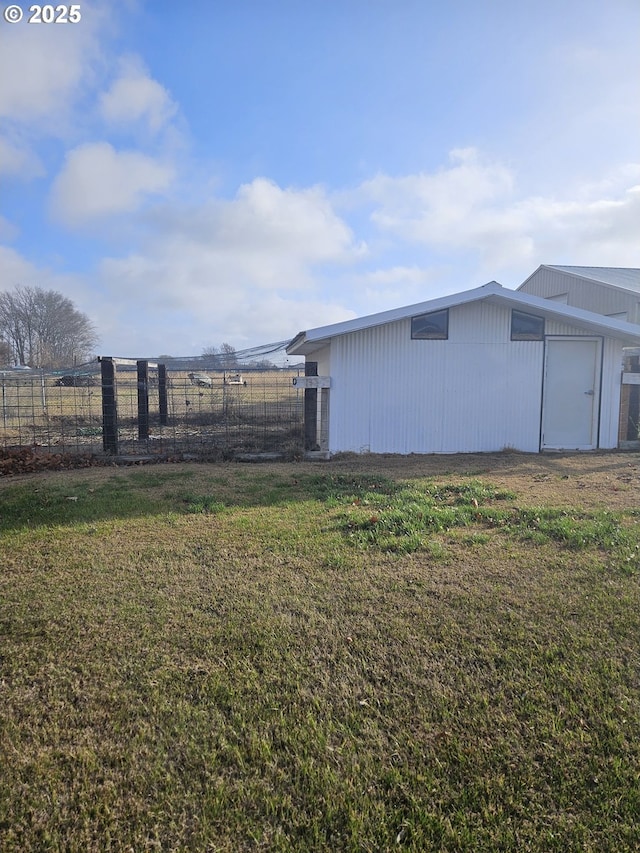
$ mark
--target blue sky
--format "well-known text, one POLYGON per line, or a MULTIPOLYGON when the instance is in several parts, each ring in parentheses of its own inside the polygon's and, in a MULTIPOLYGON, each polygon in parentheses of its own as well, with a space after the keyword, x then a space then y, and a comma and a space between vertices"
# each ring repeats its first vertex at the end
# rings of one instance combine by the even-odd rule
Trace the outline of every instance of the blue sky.
POLYGON ((542 263, 640 267, 640 4, 635 0, 278 0, 93 0, 80 3, 81 21, 75 24, 27 24, 30 3, 18 3, 26 16, 16 25, 0 20, 0 290, 24 283, 59 290, 93 319, 100 336, 99 353, 121 356, 190 355, 227 341, 239 349, 293 337, 299 330, 425 300, 495 280, 515 288, 542 263))

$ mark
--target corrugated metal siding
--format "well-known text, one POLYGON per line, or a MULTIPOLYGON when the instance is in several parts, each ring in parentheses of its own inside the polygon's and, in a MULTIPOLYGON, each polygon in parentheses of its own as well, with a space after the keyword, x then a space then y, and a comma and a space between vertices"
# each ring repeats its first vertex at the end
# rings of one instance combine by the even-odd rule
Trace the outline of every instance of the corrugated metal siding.
POLYGON ((359 452, 465 452, 499 450, 507 447, 536 452, 539 448, 543 342, 510 342, 510 310, 503 307, 479 302, 450 309, 449 341, 413 341, 410 337, 410 320, 404 320, 336 338, 332 341, 331 370, 330 448, 332 452, 349 450, 359 452))
POLYGON ((618 447, 618 435, 620 408, 622 364, 623 353, 621 343, 612 338, 604 338, 603 355, 599 447, 605 449, 618 447))
POLYGON ((595 337, 593 332, 562 321, 549 320, 548 318, 545 323, 545 336, 574 336, 595 337))
POLYGON ((609 315, 626 312, 628 322, 640 323, 640 316, 638 310, 638 293, 627 294, 612 287, 562 272, 555 269, 543 268, 535 272, 520 289, 521 292, 546 298, 563 293, 567 293, 567 304, 605 315, 609 315))
MULTIPOLYGON (((411 341, 409 318, 334 338, 329 347, 316 354, 320 374, 332 376, 329 413, 329 449, 333 452, 447 453, 501 450, 506 447, 532 452, 538 452, 542 394, 544 342, 510 341, 510 309, 479 302, 450 309, 448 341, 411 341)), ((600 448, 617 447, 622 349, 620 342, 604 337, 603 348, 599 444, 600 448)), ((587 331, 558 321, 546 321, 546 335, 594 337, 587 331)))
POLYGON ((549 265, 557 271, 570 273, 618 287, 630 289, 640 292, 640 268, 588 267, 556 265, 549 265))
POLYGON ((330 345, 328 345, 317 351, 306 360, 311 361, 316 361, 318 366, 318 376, 330 376, 330 352, 331 350, 330 345))

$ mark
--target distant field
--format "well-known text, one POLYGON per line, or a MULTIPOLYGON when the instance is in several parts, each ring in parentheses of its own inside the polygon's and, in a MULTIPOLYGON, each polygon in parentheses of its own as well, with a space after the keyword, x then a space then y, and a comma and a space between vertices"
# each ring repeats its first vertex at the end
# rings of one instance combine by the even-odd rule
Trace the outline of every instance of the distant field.
MULTIPOLYGON (((224 371, 203 371, 211 380, 211 386, 194 385, 188 375, 189 371, 169 371, 168 376, 168 424, 160 427, 157 376, 150 370, 149 408, 153 442, 161 441, 169 449, 179 450, 199 449, 206 445, 252 449, 275 449, 279 441, 288 450, 294 439, 287 431, 301 433, 302 411, 302 393, 293 388, 292 379, 298 371, 244 371, 241 385, 226 384, 224 371)), ((0 446, 37 444, 48 448, 71 449, 100 452, 102 448, 102 399, 99 374, 80 378, 78 386, 60 386, 60 376, 34 374, 0 374, 0 446)), ((117 375, 117 400, 120 438, 123 443, 123 452, 138 452, 138 391, 136 371, 120 369, 117 375)), ((164 448, 160 445, 152 444, 154 453, 164 448)))
POLYGON ((0 849, 5 853, 40 851, 533 851, 637 851, 640 836, 640 460, 635 453, 567 456, 343 457, 329 463, 173 465, 29 475, 0 479, 0 849))

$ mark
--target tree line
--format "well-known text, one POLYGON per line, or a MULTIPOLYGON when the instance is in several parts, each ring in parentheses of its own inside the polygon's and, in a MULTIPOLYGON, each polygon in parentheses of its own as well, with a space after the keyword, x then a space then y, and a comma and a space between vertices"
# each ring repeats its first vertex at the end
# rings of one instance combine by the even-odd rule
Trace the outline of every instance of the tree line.
POLYGON ((211 357, 221 368, 230 369, 238 368, 238 361, 236 349, 227 342, 221 344, 220 348, 213 346, 209 346, 203 349, 203 356, 211 357))
POLYGON ((57 291, 22 285, 12 291, 0 292, 0 366, 23 365, 34 368, 54 368, 69 367, 89 360, 98 341, 96 329, 88 316, 78 310, 71 301, 57 291))
POLYGON ((219 347, 213 346, 209 346, 203 349, 202 355, 212 362, 214 366, 220 369, 231 370, 249 366, 253 368, 268 369, 273 369, 278 366, 265 357, 258 359, 253 358, 245 352, 238 353, 234 347, 228 343, 222 343, 219 347))

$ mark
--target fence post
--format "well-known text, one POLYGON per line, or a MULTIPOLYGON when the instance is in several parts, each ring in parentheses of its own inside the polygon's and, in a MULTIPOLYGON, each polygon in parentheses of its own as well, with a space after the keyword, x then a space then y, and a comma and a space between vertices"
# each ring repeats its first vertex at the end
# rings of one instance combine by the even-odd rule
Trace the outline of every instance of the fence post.
POLYGON ((166 365, 162 364, 158 364, 158 377, 159 399, 159 421, 161 426, 164 426, 168 424, 168 407, 167 384, 167 380, 166 365))
POLYGON ((147 440, 149 437, 149 407, 148 374, 148 360, 137 360, 137 388, 138 410, 138 440, 147 440))
POLYGON ((103 446, 105 453, 117 455, 118 451, 118 429, 116 383, 116 366, 112 357, 101 357, 102 412, 103 446))
MULTIPOLYGON (((313 389, 307 388, 304 393, 304 432, 305 436, 304 445, 305 450, 310 451, 318 449, 317 436, 317 397, 318 393, 317 389, 313 389)), ((317 362, 313 362, 305 361, 305 376, 318 376, 318 367, 317 362)))

